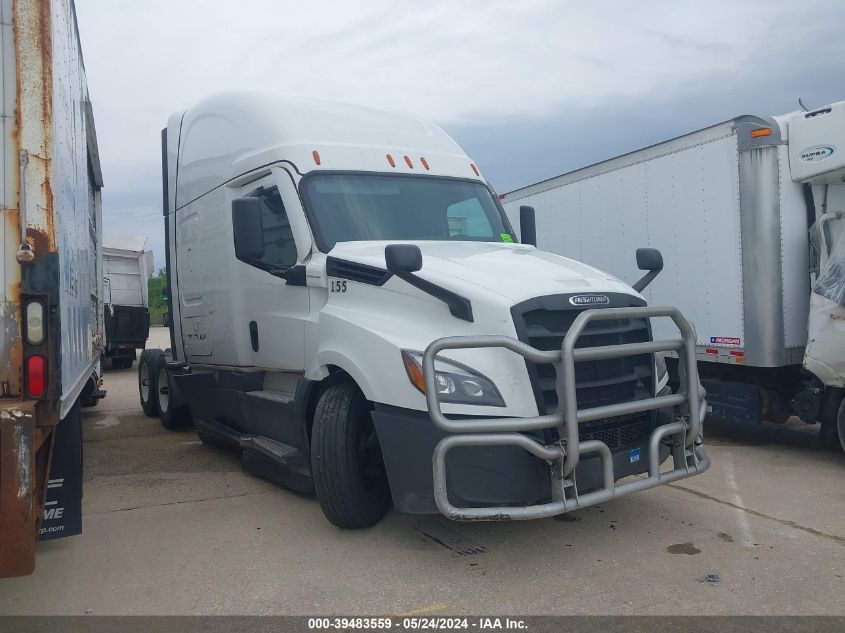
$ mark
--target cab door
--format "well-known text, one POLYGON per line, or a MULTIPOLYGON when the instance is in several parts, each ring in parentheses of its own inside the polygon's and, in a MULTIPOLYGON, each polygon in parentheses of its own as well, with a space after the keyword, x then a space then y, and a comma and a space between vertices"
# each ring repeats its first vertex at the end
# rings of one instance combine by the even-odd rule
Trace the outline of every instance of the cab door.
POLYGON ((261 200, 264 253, 261 258, 246 262, 238 261, 241 291, 243 321, 233 326, 243 328, 251 349, 252 366, 268 370, 300 372, 304 370, 306 325, 309 314, 309 292, 304 283, 304 269, 300 275, 298 270, 309 253, 308 233, 301 230, 304 217, 295 192, 284 171, 274 173, 242 187, 239 192, 242 197, 254 197, 261 200))

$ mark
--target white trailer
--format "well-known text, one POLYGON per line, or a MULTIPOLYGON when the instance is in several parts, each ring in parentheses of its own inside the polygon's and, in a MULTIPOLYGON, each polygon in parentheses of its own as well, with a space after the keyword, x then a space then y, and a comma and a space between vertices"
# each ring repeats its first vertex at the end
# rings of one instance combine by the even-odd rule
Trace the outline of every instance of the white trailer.
POLYGON ((99 361, 102 342, 101 175, 95 130, 72 0, 3 0, 0 4, 0 31, 2 66, 3 177, 0 186, 4 232, 2 259, 0 370, 0 577, 32 573, 37 539, 76 535, 81 529, 81 404, 94 402, 99 393, 99 361))
POLYGON ((153 252, 145 249, 147 238, 143 236, 105 235, 103 242, 103 266, 105 301, 104 316, 106 338, 103 358, 109 360, 113 368, 130 368, 137 355, 136 349, 144 349, 149 333, 148 282, 153 270, 153 252))
MULTIPOLYGON (((214 95, 171 117, 161 136, 171 349, 144 351, 137 366, 142 409, 168 428, 192 422, 202 440, 237 449, 249 470, 304 492, 314 490, 328 519, 342 528, 374 525, 391 504, 404 512, 440 513, 457 520, 528 519, 559 514, 702 472, 710 465, 700 439, 702 410, 691 329, 678 310, 649 308, 635 289, 587 265, 537 250, 529 237, 520 245, 497 199, 469 157, 439 128, 416 117, 313 99, 238 92, 214 95), (688 370, 676 394, 668 390, 665 367, 654 353, 664 349, 680 350, 688 370), (652 340, 649 318, 670 318, 676 326, 671 341, 652 340), (633 474, 647 475, 624 483, 615 481, 633 474), (659 471, 671 452, 673 467, 659 471)), ((656 268, 660 254, 644 252, 640 264, 656 268)))
POLYGON ((808 422, 822 421, 825 432, 832 436, 837 418, 843 424, 842 394, 845 383, 845 245, 842 234, 845 194, 845 101, 810 112, 796 112, 779 117, 743 116, 501 195, 505 209, 513 219, 524 205, 533 207, 544 229, 539 238, 539 247, 581 260, 626 278, 633 250, 644 245, 659 248, 666 254, 669 267, 644 293, 650 302, 679 306, 696 324, 699 370, 708 392, 708 402, 717 416, 740 421, 784 420, 794 413, 808 422))

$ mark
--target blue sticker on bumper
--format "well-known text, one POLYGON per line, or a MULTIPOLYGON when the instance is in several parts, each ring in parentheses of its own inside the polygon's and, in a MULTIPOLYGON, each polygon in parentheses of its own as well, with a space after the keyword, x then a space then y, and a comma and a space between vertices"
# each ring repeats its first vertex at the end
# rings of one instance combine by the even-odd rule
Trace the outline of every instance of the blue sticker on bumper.
POLYGON ((629 463, 637 463, 640 459, 641 451, 640 447, 629 451, 629 463))

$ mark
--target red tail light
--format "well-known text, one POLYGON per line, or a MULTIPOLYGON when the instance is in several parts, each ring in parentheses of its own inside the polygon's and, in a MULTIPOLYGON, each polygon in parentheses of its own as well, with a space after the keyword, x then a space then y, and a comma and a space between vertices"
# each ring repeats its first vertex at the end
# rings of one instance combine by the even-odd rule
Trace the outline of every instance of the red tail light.
POLYGON ((46 365, 44 357, 39 355, 33 355, 27 358, 26 365, 26 386, 27 394, 33 398, 39 398, 45 395, 47 386, 46 365))

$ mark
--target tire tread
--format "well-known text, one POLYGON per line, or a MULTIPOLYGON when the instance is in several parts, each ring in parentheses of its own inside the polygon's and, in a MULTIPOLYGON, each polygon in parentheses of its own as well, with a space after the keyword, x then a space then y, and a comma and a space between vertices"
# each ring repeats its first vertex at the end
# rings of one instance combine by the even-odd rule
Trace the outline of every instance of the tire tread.
POLYGON ((145 349, 141 355, 138 364, 138 379, 139 399, 144 415, 148 417, 158 417, 159 413, 158 408, 158 404, 156 395, 157 391, 157 372, 159 357, 164 353, 158 349, 145 349), (140 375, 142 363, 146 363, 149 371, 150 383, 149 398, 146 404, 141 397, 140 375))

